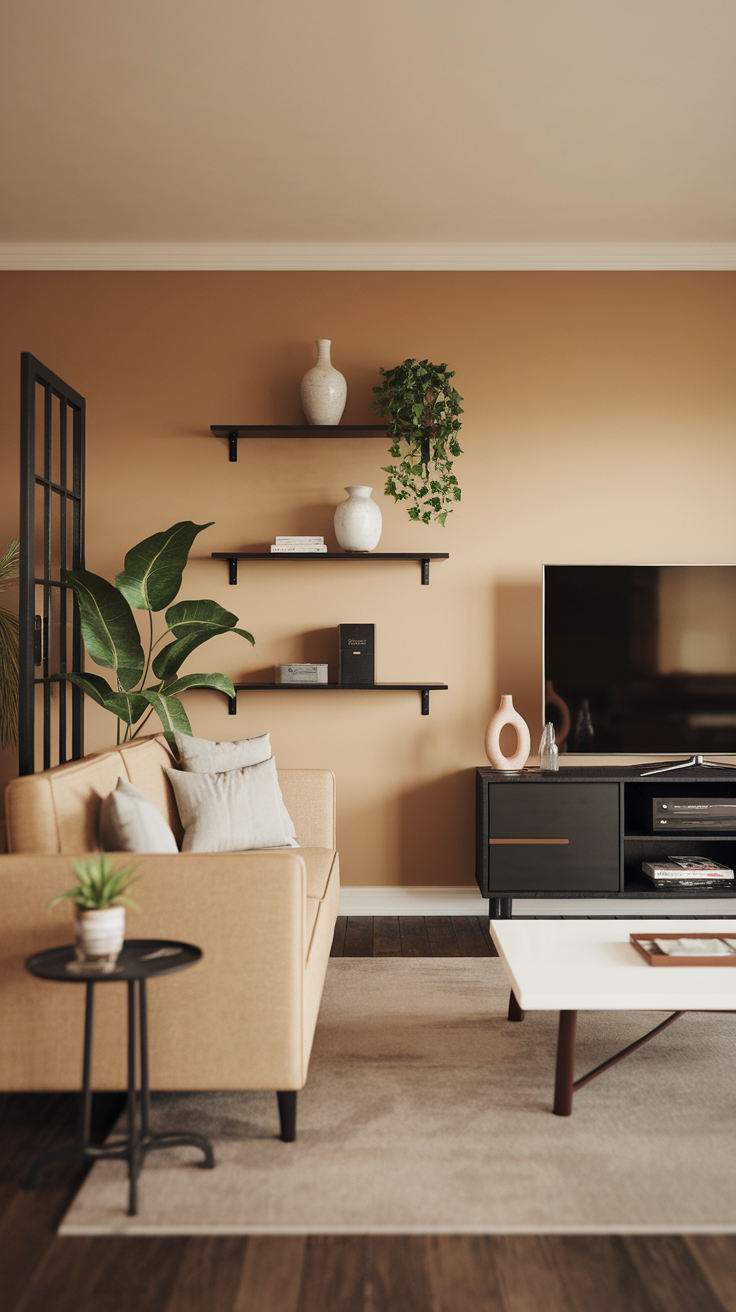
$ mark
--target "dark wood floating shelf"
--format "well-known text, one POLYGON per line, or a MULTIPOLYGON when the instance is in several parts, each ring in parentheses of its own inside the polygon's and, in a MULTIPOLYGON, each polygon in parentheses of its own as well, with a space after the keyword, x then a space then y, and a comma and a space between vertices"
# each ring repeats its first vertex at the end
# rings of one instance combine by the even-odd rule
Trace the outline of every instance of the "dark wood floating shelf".
POLYGON ((315 691, 324 692, 329 691, 358 692, 377 691, 419 691, 421 695, 421 715, 429 715, 429 691, 448 690, 448 685, 441 683, 415 682, 409 683, 378 683, 370 685, 350 685, 333 683, 295 684, 285 684, 273 682, 234 683, 236 698, 228 698, 230 715, 237 713, 237 693, 241 691, 315 691))
POLYGON ((282 561, 286 560, 335 561, 344 561, 357 562, 374 560, 391 561, 418 561, 421 565, 421 583, 429 585, 429 561, 449 560, 449 553, 432 553, 428 552, 408 553, 375 552, 367 553, 357 553, 345 552, 329 553, 287 552, 281 553, 259 552, 212 552, 210 558, 229 561, 229 581, 231 585, 237 584, 237 562, 241 560, 246 561, 282 561))
POLYGON ((386 435, 387 425, 211 425, 211 432, 215 437, 229 439, 229 461, 237 462, 237 447, 238 439, 255 439, 272 438, 285 439, 326 438, 330 439, 347 438, 355 439, 381 437, 386 435))

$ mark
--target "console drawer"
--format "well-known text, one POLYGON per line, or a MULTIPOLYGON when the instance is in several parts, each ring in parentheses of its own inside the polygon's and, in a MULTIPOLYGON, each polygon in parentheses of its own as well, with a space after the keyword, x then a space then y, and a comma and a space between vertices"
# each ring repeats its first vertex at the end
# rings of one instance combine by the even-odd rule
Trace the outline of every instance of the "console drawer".
POLYGON ((494 783, 488 786, 488 863, 490 896, 520 894, 525 891, 558 893, 583 891, 618 892, 620 884, 619 826, 619 788, 617 783, 540 783, 494 783))

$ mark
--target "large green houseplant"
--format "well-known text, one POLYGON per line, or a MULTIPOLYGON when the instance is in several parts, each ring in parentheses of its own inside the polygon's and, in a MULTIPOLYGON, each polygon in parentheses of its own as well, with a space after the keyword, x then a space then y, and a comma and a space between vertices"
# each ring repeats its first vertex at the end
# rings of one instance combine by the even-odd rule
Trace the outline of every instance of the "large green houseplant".
POLYGON ((408 515, 411 520, 427 523, 434 519, 444 527, 447 516, 461 498, 461 490, 453 471, 453 458, 462 454, 457 435, 460 431, 461 397, 451 384, 454 373, 445 364, 435 365, 426 360, 408 359, 391 370, 380 369, 384 382, 373 390, 376 399, 373 403, 380 417, 389 416, 387 433, 392 443, 389 454, 400 463, 382 468, 389 475, 383 492, 398 501, 410 500, 408 515))
POLYGON ((87 570, 62 571, 62 579, 72 587, 78 602, 83 639, 89 656, 98 665, 114 671, 115 687, 99 674, 69 673, 55 676, 73 683, 117 717, 117 742, 136 738, 152 713, 157 713, 169 743, 174 747, 173 730, 191 735, 190 723, 178 695, 190 688, 211 688, 235 697, 232 681, 221 673, 195 673, 177 677, 184 660, 200 645, 218 634, 235 633, 254 644, 253 635, 237 627, 238 618, 210 599, 172 603, 179 592, 190 548, 196 536, 211 524, 198 525, 186 520, 142 541, 125 555, 124 570, 115 576, 115 586, 87 570), (148 649, 145 653, 133 610, 142 610, 148 613, 148 649), (153 614, 164 611, 166 628, 154 641, 153 614), (154 655, 154 650, 167 639, 171 639, 154 655), (155 681, 145 685, 151 671, 155 681))

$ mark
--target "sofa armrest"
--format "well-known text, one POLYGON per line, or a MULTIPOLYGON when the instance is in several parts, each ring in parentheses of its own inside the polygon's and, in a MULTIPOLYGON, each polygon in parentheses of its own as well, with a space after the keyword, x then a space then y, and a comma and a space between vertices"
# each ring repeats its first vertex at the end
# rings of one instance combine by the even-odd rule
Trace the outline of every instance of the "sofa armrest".
MULTIPOLYGON (((154 1089, 289 1089, 304 1085, 309 1045, 305 1044, 303 1010, 306 884, 305 862, 295 851, 183 855, 134 857, 140 881, 132 892, 143 912, 127 914, 127 937, 180 939, 203 948, 204 960, 191 969, 151 982, 148 989, 151 1079, 154 1089)), ((80 1085, 84 989, 34 979, 22 967, 29 954, 72 940, 71 910, 67 903, 48 913, 47 901, 74 881, 71 856, 0 856, 0 1050, 3 1055, 0 1089, 76 1089, 80 1085)), ((93 1088, 125 1088, 125 990, 109 982, 96 989, 93 1088)), ((121 854, 115 864, 132 859, 121 854)))

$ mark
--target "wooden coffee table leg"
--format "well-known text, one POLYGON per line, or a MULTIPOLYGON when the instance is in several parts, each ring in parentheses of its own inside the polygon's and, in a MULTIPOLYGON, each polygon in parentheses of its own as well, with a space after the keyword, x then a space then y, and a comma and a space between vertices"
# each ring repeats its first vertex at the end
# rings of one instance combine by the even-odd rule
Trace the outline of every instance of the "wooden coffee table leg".
POLYGON ((508 1011, 508 1020, 512 1022, 519 1022, 524 1020, 525 1013, 519 1004, 512 989, 510 993, 508 1011))
POLYGON ((559 1022, 554 1102, 553 1110, 555 1115, 568 1116, 572 1113, 577 1010, 561 1010, 559 1017, 559 1022))

